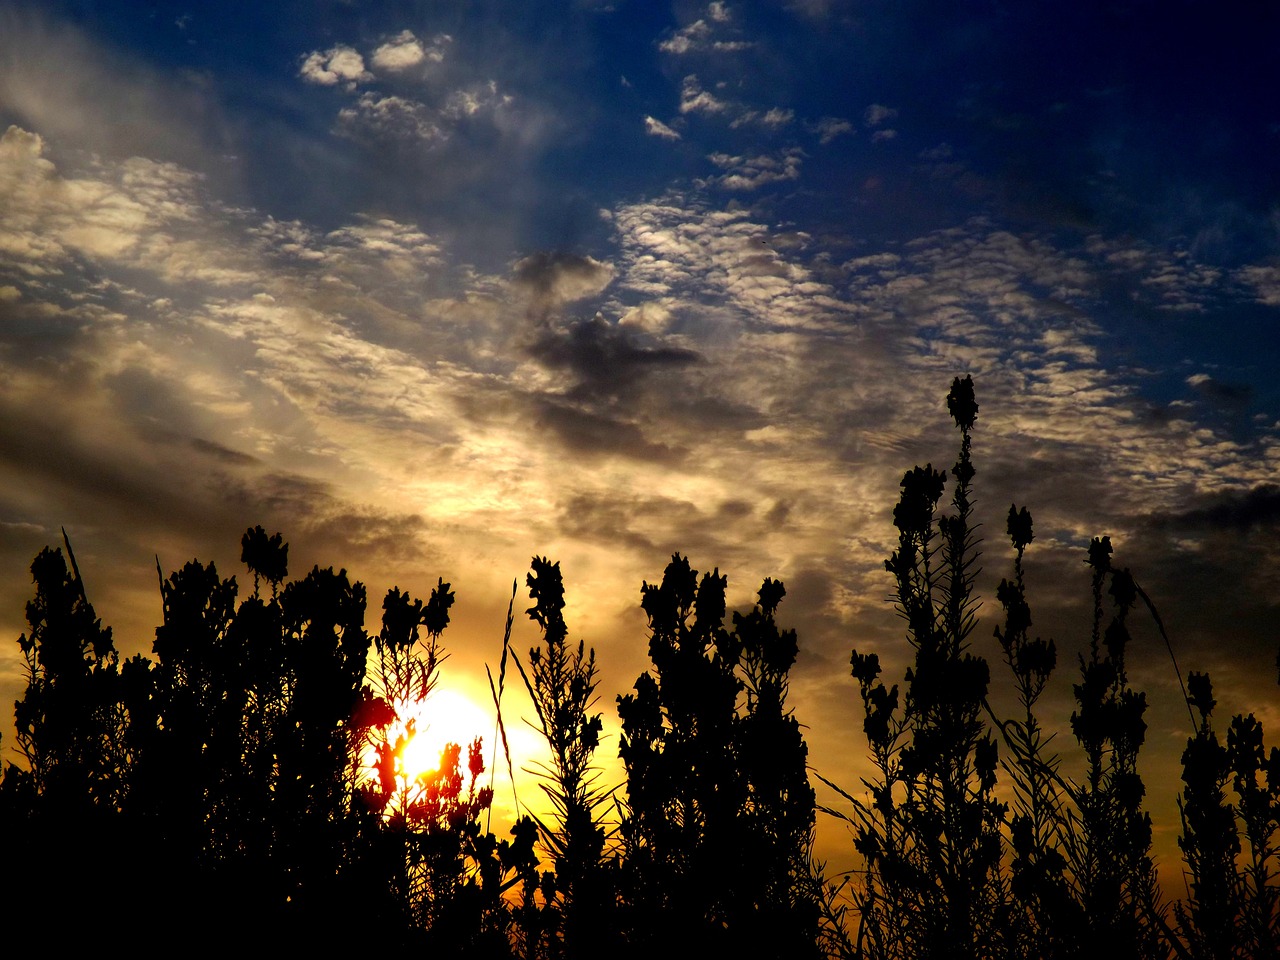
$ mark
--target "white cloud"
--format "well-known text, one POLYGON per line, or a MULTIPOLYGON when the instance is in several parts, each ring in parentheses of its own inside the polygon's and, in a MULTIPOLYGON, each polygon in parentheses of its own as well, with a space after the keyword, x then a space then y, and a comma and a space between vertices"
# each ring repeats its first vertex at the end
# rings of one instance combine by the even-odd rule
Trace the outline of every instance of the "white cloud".
POLYGON ((707 91, 703 90, 696 75, 688 75, 682 81, 680 113, 689 113, 718 114, 726 112, 729 108, 728 104, 707 91))
POLYGON ((371 62, 377 68, 396 72, 421 64, 428 56, 422 44, 411 31, 405 30, 379 46, 372 55, 371 62))
POLYGON ((794 110, 775 107, 762 113, 754 110, 747 110, 734 119, 730 124, 731 128, 735 129, 752 124, 776 130, 791 123, 794 118, 794 110))
POLYGON ((1239 279, 1253 288, 1258 302, 1268 306, 1280 306, 1280 266, 1271 264, 1267 265, 1253 265, 1240 268, 1237 272, 1239 279))
POLYGON ((619 324, 625 327, 633 327, 652 333, 661 333, 669 327, 673 319, 674 314, 669 304, 660 300, 650 300, 628 310, 619 318, 619 324))
POLYGON ((734 156, 722 153, 712 154, 707 158, 727 172, 711 181, 723 189, 738 191, 753 191, 768 184, 794 180, 798 179, 803 157, 802 151, 793 148, 777 156, 760 155, 753 157, 734 156))
POLYGON ((470 117, 482 112, 489 112, 509 105, 514 101, 511 95, 500 92, 496 81, 489 81, 475 84, 467 88, 457 90, 447 98, 443 111, 445 115, 455 118, 470 117))
POLYGON ((447 136, 433 111, 420 102, 403 97, 364 92, 353 105, 340 110, 338 116, 339 130, 353 136, 363 132, 371 132, 381 136, 435 143, 442 142, 447 136))
POLYGON ((681 139, 681 135, 670 127, 651 116, 645 116, 644 121, 647 134, 669 140, 677 140, 681 139))
POLYGON ((697 20, 683 28, 668 39, 659 44, 659 49, 663 52, 679 55, 686 54, 701 47, 710 35, 711 29, 704 20, 697 20))
POLYGON ((363 58, 356 50, 348 46, 339 44, 323 52, 315 51, 307 55, 300 68, 299 73, 303 78, 310 82, 329 86, 344 82, 352 84, 373 79, 372 75, 366 71, 363 58))
MULTIPOLYGON (((751 41, 737 40, 713 39, 714 29, 705 19, 698 19, 687 25, 659 44, 659 51, 678 56, 708 50, 713 50, 721 53, 738 52, 755 46, 751 41)), ((713 24, 721 25, 729 23, 732 19, 727 4, 714 2, 707 7, 707 16, 713 24)))

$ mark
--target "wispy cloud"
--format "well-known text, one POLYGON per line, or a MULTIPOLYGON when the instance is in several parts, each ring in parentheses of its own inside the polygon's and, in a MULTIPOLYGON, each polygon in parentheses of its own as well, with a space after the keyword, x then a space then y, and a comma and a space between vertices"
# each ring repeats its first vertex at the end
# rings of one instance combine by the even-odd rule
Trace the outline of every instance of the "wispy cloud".
POLYGON ((683 79, 681 88, 680 113, 720 114, 727 112, 730 108, 729 104, 703 89, 696 75, 688 75, 683 79))
POLYGON ((677 140, 681 139, 681 135, 675 130, 651 116, 646 116, 644 119, 646 133, 650 135, 669 140, 677 140))
POLYGON ((852 135, 854 129, 852 124, 846 120, 834 117, 824 117, 810 125, 810 129, 819 134, 821 144, 826 145, 843 135, 852 135))
POLYGON ((680 56, 709 51, 720 53, 731 53, 750 49, 755 43, 742 39, 729 39, 716 35, 734 21, 730 9, 724 2, 713 2, 705 9, 705 18, 696 19, 673 33, 659 43, 659 49, 664 53, 680 56))
POLYGON ((724 174, 710 181, 723 189, 733 191, 754 191, 766 185, 799 179, 804 154, 797 147, 776 156, 762 155, 753 157, 733 156, 728 154, 718 153, 708 156, 712 163, 725 170, 724 174))

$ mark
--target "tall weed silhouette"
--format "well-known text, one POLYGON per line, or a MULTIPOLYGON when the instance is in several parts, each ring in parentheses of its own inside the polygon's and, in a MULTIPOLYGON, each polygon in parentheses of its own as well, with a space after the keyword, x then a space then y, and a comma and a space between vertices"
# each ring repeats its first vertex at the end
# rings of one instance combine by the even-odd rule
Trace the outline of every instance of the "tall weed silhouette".
POLYGON ((598 680, 594 649, 588 650, 581 639, 575 647, 568 642, 568 628, 563 616, 564 588, 559 563, 535 556, 526 580, 533 606, 525 612, 542 630, 542 644, 529 650, 527 672, 519 659, 515 659, 534 708, 538 727, 550 750, 550 765, 537 770, 541 789, 552 804, 554 819, 550 824, 536 818, 542 844, 553 868, 542 877, 544 943, 541 948, 549 956, 581 957, 616 948, 616 918, 614 914, 615 871, 605 861, 606 827, 603 810, 612 795, 599 784, 600 774, 592 760, 601 738, 602 716, 594 711, 598 680))
POLYGON ((1128 569, 1114 566, 1110 538, 1094 538, 1087 551, 1092 614, 1087 650, 1080 655, 1069 728, 1084 757, 1080 780, 1064 776, 1051 731, 1036 711, 1059 659, 1055 642, 1034 637, 1024 574, 1025 553, 1035 536, 1027 507, 1010 506, 1006 530, 1014 552, 1012 577, 1001 581, 996 595, 1005 616, 994 630, 1016 692, 1019 714, 1002 719, 990 707, 988 664, 967 650, 974 622, 973 578, 980 554, 972 532, 972 430, 979 412, 970 377, 954 380, 946 404, 961 434, 950 515, 936 513, 948 477, 927 465, 905 473, 894 517, 900 546, 886 562, 914 658, 900 685, 886 686, 877 654, 852 652, 873 771, 858 796, 821 777, 847 801, 851 812, 823 808, 849 824, 866 868, 847 885, 855 913, 852 932, 831 938, 830 954, 871 958, 966 957, 1253 957, 1274 955, 1280 929, 1277 883, 1280 751, 1264 752, 1261 726, 1252 715, 1233 719, 1225 747, 1211 728, 1212 695, 1208 677, 1193 672, 1186 704, 1201 717, 1183 757, 1182 839, 1191 897, 1170 911, 1162 904, 1151 853, 1152 827, 1138 762, 1146 731, 1146 696, 1127 681, 1131 613, 1144 606, 1172 655, 1172 646, 1155 606, 1128 569), (997 799, 998 772, 1007 774, 1007 799, 997 799))

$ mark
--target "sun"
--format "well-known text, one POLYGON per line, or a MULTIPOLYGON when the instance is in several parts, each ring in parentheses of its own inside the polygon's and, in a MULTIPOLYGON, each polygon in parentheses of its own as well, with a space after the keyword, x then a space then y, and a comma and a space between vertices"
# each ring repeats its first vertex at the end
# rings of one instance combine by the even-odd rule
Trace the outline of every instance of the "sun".
POLYGON ((496 712, 490 704, 473 698, 464 687, 437 685, 422 701, 393 700, 390 704, 396 716, 389 724, 370 732, 360 749, 356 775, 358 787, 382 798, 379 808, 388 817, 404 812, 408 805, 421 798, 441 767, 444 748, 452 742, 460 747, 462 770, 466 771, 468 748, 477 738, 481 739, 485 774, 478 785, 494 788, 492 815, 513 822, 520 814, 523 806, 517 793, 527 794, 531 770, 545 769, 550 760, 547 745, 523 716, 503 704, 509 761, 496 726, 496 712), (390 771, 383 770, 380 758, 389 747, 393 766, 390 771), (393 779, 389 785, 385 777, 389 772, 393 779))
POLYGON ((436 688, 422 701, 394 704, 401 726, 408 739, 398 754, 397 773, 409 783, 440 769, 442 751, 448 743, 459 744, 464 750, 477 738, 482 738, 487 748, 493 736, 494 717, 458 689, 436 688))

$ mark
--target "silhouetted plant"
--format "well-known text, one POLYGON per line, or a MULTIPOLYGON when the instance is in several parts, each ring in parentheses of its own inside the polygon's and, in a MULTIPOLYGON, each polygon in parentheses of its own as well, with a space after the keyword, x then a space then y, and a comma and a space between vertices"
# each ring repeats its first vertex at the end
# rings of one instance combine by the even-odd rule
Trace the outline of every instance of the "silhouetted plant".
POLYGON ((1212 728, 1212 711, 1215 705, 1209 676, 1192 673, 1189 679, 1190 698, 1201 720, 1183 755, 1183 792, 1178 801, 1183 831, 1178 843, 1183 851, 1188 885, 1188 900, 1174 906, 1178 932, 1190 957, 1217 960, 1274 956, 1280 953, 1280 869, 1280 749, 1264 750, 1262 728, 1253 715, 1232 717, 1225 746, 1212 728), (1242 850, 1242 833, 1248 851, 1242 850))
POLYGON ((1182 757, 1184 791, 1178 801, 1183 830, 1180 840, 1187 875, 1188 899, 1174 907, 1180 933, 1189 944, 1192 956, 1217 959, 1241 957, 1237 926, 1242 890, 1236 861, 1241 851, 1235 811, 1225 795, 1231 779, 1227 751, 1212 727, 1211 714, 1215 705, 1209 676, 1192 672, 1189 679, 1192 702, 1201 718, 1194 736, 1189 739, 1182 757))
POLYGON ((870 803, 840 791, 853 804, 853 815, 839 814, 853 826, 856 846, 867 862, 864 882, 853 890, 859 915, 858 952, 871 958, 978 957, 1005 952, 1009 918, 1000 829, 1007 807, 995 798, 998 751, 983 719, 990 671, 985 660, 968 652, 976 602, 972 592, 978 554, 972 528, 972 483, 971 432, 978 410, 971 379, 956 379, 946 400, 961 434, 961 452, 951 472, 956 481, 950 516, 935 515, 947 477, 928 466, 907 472, 894 516, 900 546, 884 564, 897 583, 895 602, 915 655, 899 705, 898 687, 886 688, 880 680, 879 658, 853 652, 851 662, 866 712, 865 728, 877 773, 866 781, 870 803))
POLYGON ((1023 562, 1034 533, 1029 510, 1011 505, 1007 520, 1014 569, 996 591, 1004 616, 995 632, 1019 702, 1014 717, 999 718, 988 701, 989 667, 968 648, 976 620, 972 439, 978 406, 968 377, 954 381, 946 402, 961 435, 949 515, 938 516, 948 476, 925 465, 905 474, 893 516, 899 544, 886 564, 914 658, 900 685, 886 686, 876 654, 851 652, 873 771, 845 813, 866 868, 846 887, 827 884, 811 858, 814 803, 801 728, 786 701, 797 636, 776 623, 783 585, 766 578, 753 609, 726 622, 726 578, 674 555, 658 585, 642 584, 652 666, 618 702, 626 796, 612 843, 593 757, 601 736, 595 652, 569 643, 560 566, 535 556, 527 581, 542 639, 524 666, 509 648, 515 584, 494 698, 507 764, 512 764, 500 711, 507 655, 516 659, 552 757, 539 784, 553 805, 546 823, 522 816, 501 841, 486 826, 492 798, 480 741, 445 746, 437 771, 407 772, 401 758, 438 677, 453 594, 441 579, 425 605, 394 588, 386 594, 371 672, 363 586, 328 568, 287 584, 287 544, 255 526, 240 541, 254 592, 239 601, 236 581, 195 560, 160 580, 164 614, 149 658, 120 662, 109 631, 95 616, 71 551, 43 550, 31 566, 35 589, 20 642, 29 682, 14 711, 23 766, 8 764, 0 781, 0 829, 6 834, 5 891, 41 929, 66 924, 66 864, 76 869, 75 888, 95 910, 108 885, 148 890, 148 922, 134 940, 159 948, 198 925, 206 940, 252 926, 279 946, 413 948, 456 957, 734 954, 753 957, 930 958, 1256 958, 1280 954, 1280 748, 1266 749, 1257 717, 1237 714, 1219 739, 1209 677, 1193 672, 1184 693, 1192 719, 1179 800, 1188 895, 1167 918, 1156 888, 1139 755, 1146 735, 1146 697, 1128 685, 1131 615, 1141 601, 1169 646, 1157 609, 1128 570, 1115 567, 1108 537, 1089 544, 1092 623, 1068 725, 1085 758, 1080 780, 1069 778, 1037 711, 1058 660, 1055 642, 1034 637, 1023 562))
POLYGON ((794 631, 778 631, 774 614, 784 592, 781 584, 766 579, 755 610, 745 616, 735 614, 733 633, 724 628, 726 579, 716 571, 701 578, 678 553, 666 567, 661 585, 643 584, 641 600, 652 630, 649 649, 654 671, 639 676, 634 693, 618 698, 623 731, 619 750, 627 774, 627 807, 620 829, 626 858, 623 896, 630 911, 626 926, 634 946, 693 955, 699 951, 733 951, 757 957, 798 957, 816 953, 818 909, 808 875, 814 796, 806 778, 806 748, 796 720, 785 704, 787 674, 798 653, 794 631))
POLYGON ((119 668, 110 628, 102 625, 89 602, 67 542, 70 572, 60 550, 43 549, 30 566, 37 593, 25 608, 30 631, 17 640, 25 661, 28 682, 22 698, 15 704, 16 740, 27 765, 26 770, 8 764, 5 771, 15 795, 25 795, 28 803, 39 797, 42 810, 53 816, 74 820, 98 811, 115 812, 124 801, 124 720, 119 705, 119 668))
POLYGON ((1093 539, 1088 551, 1094 610, 1088 657, 1080 656, 1081 682, 1073 686, 1077 707, 1070 719, 1071 731, 1085 752, 1086 770, 1082 782, 1073 788, 1072 828, 1066 846, 1071 872, 1083 912, 1082 946, 1085 951, 1120 950, 1131 956, 1154 956, 1162 954, 1157 918, 1160 914, 1154 867, 1150 856, 1151 819, 1142 807, 1146 789, 1136 765, 1145 737, 1146 695, 1128 686, 1125 654, 1130 640, 1127 619, 1139 597, 1130 571, 1111 566, 1112 547, 1109 538, 1093 539), (1108 578, 1115 610, 1104 632, 1103 589, 1108 578))
POLYGON ((1280 748, 1264 749, 1262 725, 1251 715, 1233 717, 1227 736, 1227 754, 1243 832, 1248 844, 1248 857, 1243 866, 1240 920, 1240 940, 1246 953, 1255 957, 1280 955, 1280 803, 1280 748))
POLYGON ((1263 751, 1251 717, 1240 725, 1240 777, 1208 725, 1212 701, 1207 679, 1194 674, 1188 704, 1199 707, 1203 720, 1185 755, 1184 840, 1195 896, 1177 911, 1181 939, 1169 929, 1157 889, 1138 757, 1145 738, 1145 696, 1128 685, 1129 616, 1141 600, 1168 646, 1159 613, 1127 569, 1113 567, 1110 538, 1093 539, 1088 550, 1093 614, 1087 654, 1082 656, 1070 728, 1085 757, 1080 782, 1065 777, 1036 709, 1058 660, 1055 643, 1033 637, 1022 562, 1033 537, 1030 511, 1011 505, 1006 529, 1014 550, 1013 576, 997 588, 1005 622, 994 629, 1018 695, 1020 715, 1001 720, 987 702, 987 665, 964 650, 973 625, 972 575, 978 556, 971 534, 971 430, 978 410, 970 379, 955 379, 947 404, 962 436, 951 516, 934 519, 946 478, 928 466, 907 472, 894 518, 900 545, 886 564, 898 584, 895 600, 915 654, 903 691, 884 685, 877 655, 854 652, 850 661, 863 703, 864 727, 876 773, 864 781, 865 799, 839 789, 853 811, 835 813, 849 822, 866 871, 851 888, 858 922, 854 941, 836 947, 861 957, 1072 957, 1114 954, 1135 957, 1228 956, 1250 927, 1240 890, 1261 890, 1259 911, 1275 929, 1273 867, 1261 865, 1250 888, 1239 865, 1236 821, 1223 796, 1228 778, 1253 799, 1260 864, 1274 863, 1275 805, 1262 785, 1263 751), (1009 806, 995 798, 997 765, 1010 776, 1009 806), (984 714, 999 732, 1007 753, 998 765, 996 744, 986 732, 984 714))
POLYGON ((992 716, 1001 732, 1009 755, 1001 764, 1009 774, 1013 792, 1009 825, 1010 892, 1014 905, 1010 916, 1009 945, 1013 956, 1048 958, 1079 956, 1082 907, 1071 885, 1066 848, 1070 841, 1067 805, 1070 790, 1060 777, 1060 757, 1049 748, 1053 733, 1047 734, 1034 710, 1057 663, 1056 643, 1051 639, 1030 638, 1031 609, 1026 597, 1023 563, 1026 549, 1034 539, 1032 517, 1027 509, 1010 505, 1006 529, 1014 550, 1013 580, 1002 579, 996 595, 1005 613, 1005 623, 994 630, 1015 683, 1022 716, 1002 721, 992 716))
POLYGON ((525 612, 543 631, 543 644, 530 650, 528 671, 516 660, 535 710, 539 730, 550 749, 551 765, 537 770, 541 789, 551 802, 555 820, 549 824, 535 817, 541 842, 553 869, 541 879, 546 913, 542 921, 548 938, 542 947, 548 954, 582 958, 611 950, 615 878, 604 862, 606 831, 601 810, 612 792, 601 789, 593 758, 602 730, 601 714, 591 712, 597 701, 595 690, 598 682, 594 650, 587 650, 582 640, 574 648, 568 641, 568 629, 563 616, 564 588, 559 564, 534 556, 526 582, 534 605, 525 612))

